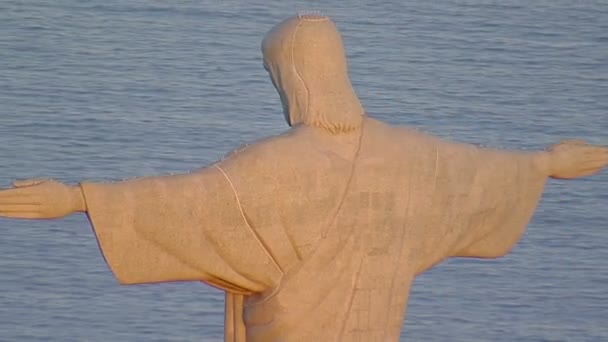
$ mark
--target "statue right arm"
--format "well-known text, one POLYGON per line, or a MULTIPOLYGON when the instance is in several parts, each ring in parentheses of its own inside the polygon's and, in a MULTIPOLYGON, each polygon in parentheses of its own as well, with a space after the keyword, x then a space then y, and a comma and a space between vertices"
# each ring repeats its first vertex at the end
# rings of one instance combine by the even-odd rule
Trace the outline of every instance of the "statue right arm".
POLYGON ((608 146, 590 145, 581 140, 565 140, 550 147, 546 163, 550 177, 558 179, 571 179, 593 175, 608 165, 608 146))
POLYGON ((485 172, 480 167, 477 177, 480 181, 486 179, 485 183, 478 183, 486 189, 482 192, 485 199, 478 204, 485 209, 482 219, 483 224, 469 227, 472 234, 468 234, 469 239, 473 237, 473 242, 456 252, 454 256, 461 256, 491 258, 502 256, 509 252, 526 228, 527 222, 527 215, 521 216, 518 223, 516 218, 527 210, 533 209, 542 189, 542 178, 571 179, 593 175, 599 171, 608 164, 608 147, 589 145, 579 140, 565 141, 551 147, 547 151, 534 153, 493 152, 488 150, 485 160, 496 159, 490 164, 496 166, 496 170, 507 170, 518 164, 511 172, 503 174, 505 178, 513 178, 507 191, 496 192, 491 190, 504 179, 494 178, 492 172, 485 172), (482 237, 474 238, 476 231, 482 237), (494 207, 486 205, 488 203, 495 203, 494 207), (504 159, 502 166, 500 159, 504 159), (490 195, 495 192, 494 197, 490 195))

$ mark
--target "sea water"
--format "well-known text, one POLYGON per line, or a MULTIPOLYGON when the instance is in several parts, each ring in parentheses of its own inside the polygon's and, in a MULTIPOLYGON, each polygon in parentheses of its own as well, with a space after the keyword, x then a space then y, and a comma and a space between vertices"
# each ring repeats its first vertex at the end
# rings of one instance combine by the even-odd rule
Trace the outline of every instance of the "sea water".
MULTIPOLYGON (((302 9, 316 9, 333 16, 344 36, 353 82, 370 116, 395 124, 407 124, 446 138, 493 147, 536 150, 562 139, 579 137, 595 143, 608 144, 608 2, 603 0, 509 1, 473 0, 413 1, 233 1, 72 0, 32 1, 0 0, 0 187, 8 187, 13 178, 48 177, 71 183, 81 180, 108 181, 140 176, 182 172, 205 166, 236 146, 286 129, 279 100, 262 66, 260 40, 270 26, 302 9)), ((551 181, 525 236, 509 256, 498 260, 455 259, 443 264, 416 279, 401 340, 405 341, 608 341, 608 171, 597 176, 574 181, 551 181)), ((200 283, 179 283, 120 287, 104 263, 85 215, 73 215, 60 221, 20 221, 0 219, 0 341, 221 341, 223 326, 223 294, 200 283)))

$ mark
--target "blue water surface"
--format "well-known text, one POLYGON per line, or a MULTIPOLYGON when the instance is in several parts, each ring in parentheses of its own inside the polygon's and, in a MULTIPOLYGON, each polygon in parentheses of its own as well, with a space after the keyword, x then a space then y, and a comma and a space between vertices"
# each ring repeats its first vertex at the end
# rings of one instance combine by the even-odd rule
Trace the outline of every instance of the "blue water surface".
MULTIPOLYGON (((110 181, 138 176, 183 172, 206 165, 238 145, 285 130, 280 102, 262 66, 259 44, 264 33, 277 22, 301 9, 318 9, 334 17, 344 36, 354 85, 371 116, 393 123, 411 125, 446 138, 494 147, 536 150, 565 138, 581 137, 595 143, 608 144, 608 2, 603 0, 507 1, 478 0, 408 1, 266 1, 54 0, 0 0, 0 187, 8 187, 13 178, 50 177, 71 183, 81 180, 110 181)), ((524 238, 509 256, 498 260, 452 259, 416 279, 401 340, 405 341, 608 341, 608 171, 594 177, 569 182, 552 180, 524 238)), ((0 219, 0 341, 221 341, 223 329, 223 298, 220 292, 197 282, 120 287, 105 264, 84 214, 53 221, 20 221, 0 219)))

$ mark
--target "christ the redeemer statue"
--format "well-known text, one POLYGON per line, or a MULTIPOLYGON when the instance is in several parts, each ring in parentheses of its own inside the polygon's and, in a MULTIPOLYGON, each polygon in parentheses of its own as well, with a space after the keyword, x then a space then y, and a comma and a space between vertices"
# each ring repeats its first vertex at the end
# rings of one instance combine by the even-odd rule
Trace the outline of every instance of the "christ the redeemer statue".
POLYGON ((336 27, 327 16, 302 15, 288 18, 273 28, 262 42, 264 64, 280 96, 287 122, 292 127, 280 135, 266 138, 228 155, 213 165, 186 174, 143 178, 115 183, 82 183, 74 187, 50 180, 17 181, 14 188, 0 191, 0 217, 40 219, 58 218, 77 212, 86 212, 110 269, 122 284, 179 281, 201 281, 226 291, 225 341, 398 341, 412 282, 417 275, 450 257, 496 258, 507 254, 523 233, 535 209, 548 177, 570 179, 598 173, 608 162, 608 148, 589 145, 581 141, 566 141, 539 152, 503 151, 450 142, 404 127, 390 126, 366 116, 349 80, 343 44, 336 27))

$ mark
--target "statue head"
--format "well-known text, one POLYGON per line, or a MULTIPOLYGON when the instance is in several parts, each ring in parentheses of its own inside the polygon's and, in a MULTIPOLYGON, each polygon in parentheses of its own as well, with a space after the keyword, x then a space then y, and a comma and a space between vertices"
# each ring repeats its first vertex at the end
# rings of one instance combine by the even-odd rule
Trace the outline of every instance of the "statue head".
POLYGON ((272 28, 263 39, 262 46, 264 64, 281 99, 286 121, 291 126, 301 124, 323 128, 333 133, 337 133, 351 131, 360 125, 364 111, 352 87, 349 77, 345 53, 341 37, 335 25, 329 17, 316 14, 301 14, 286 19, 272 28))

